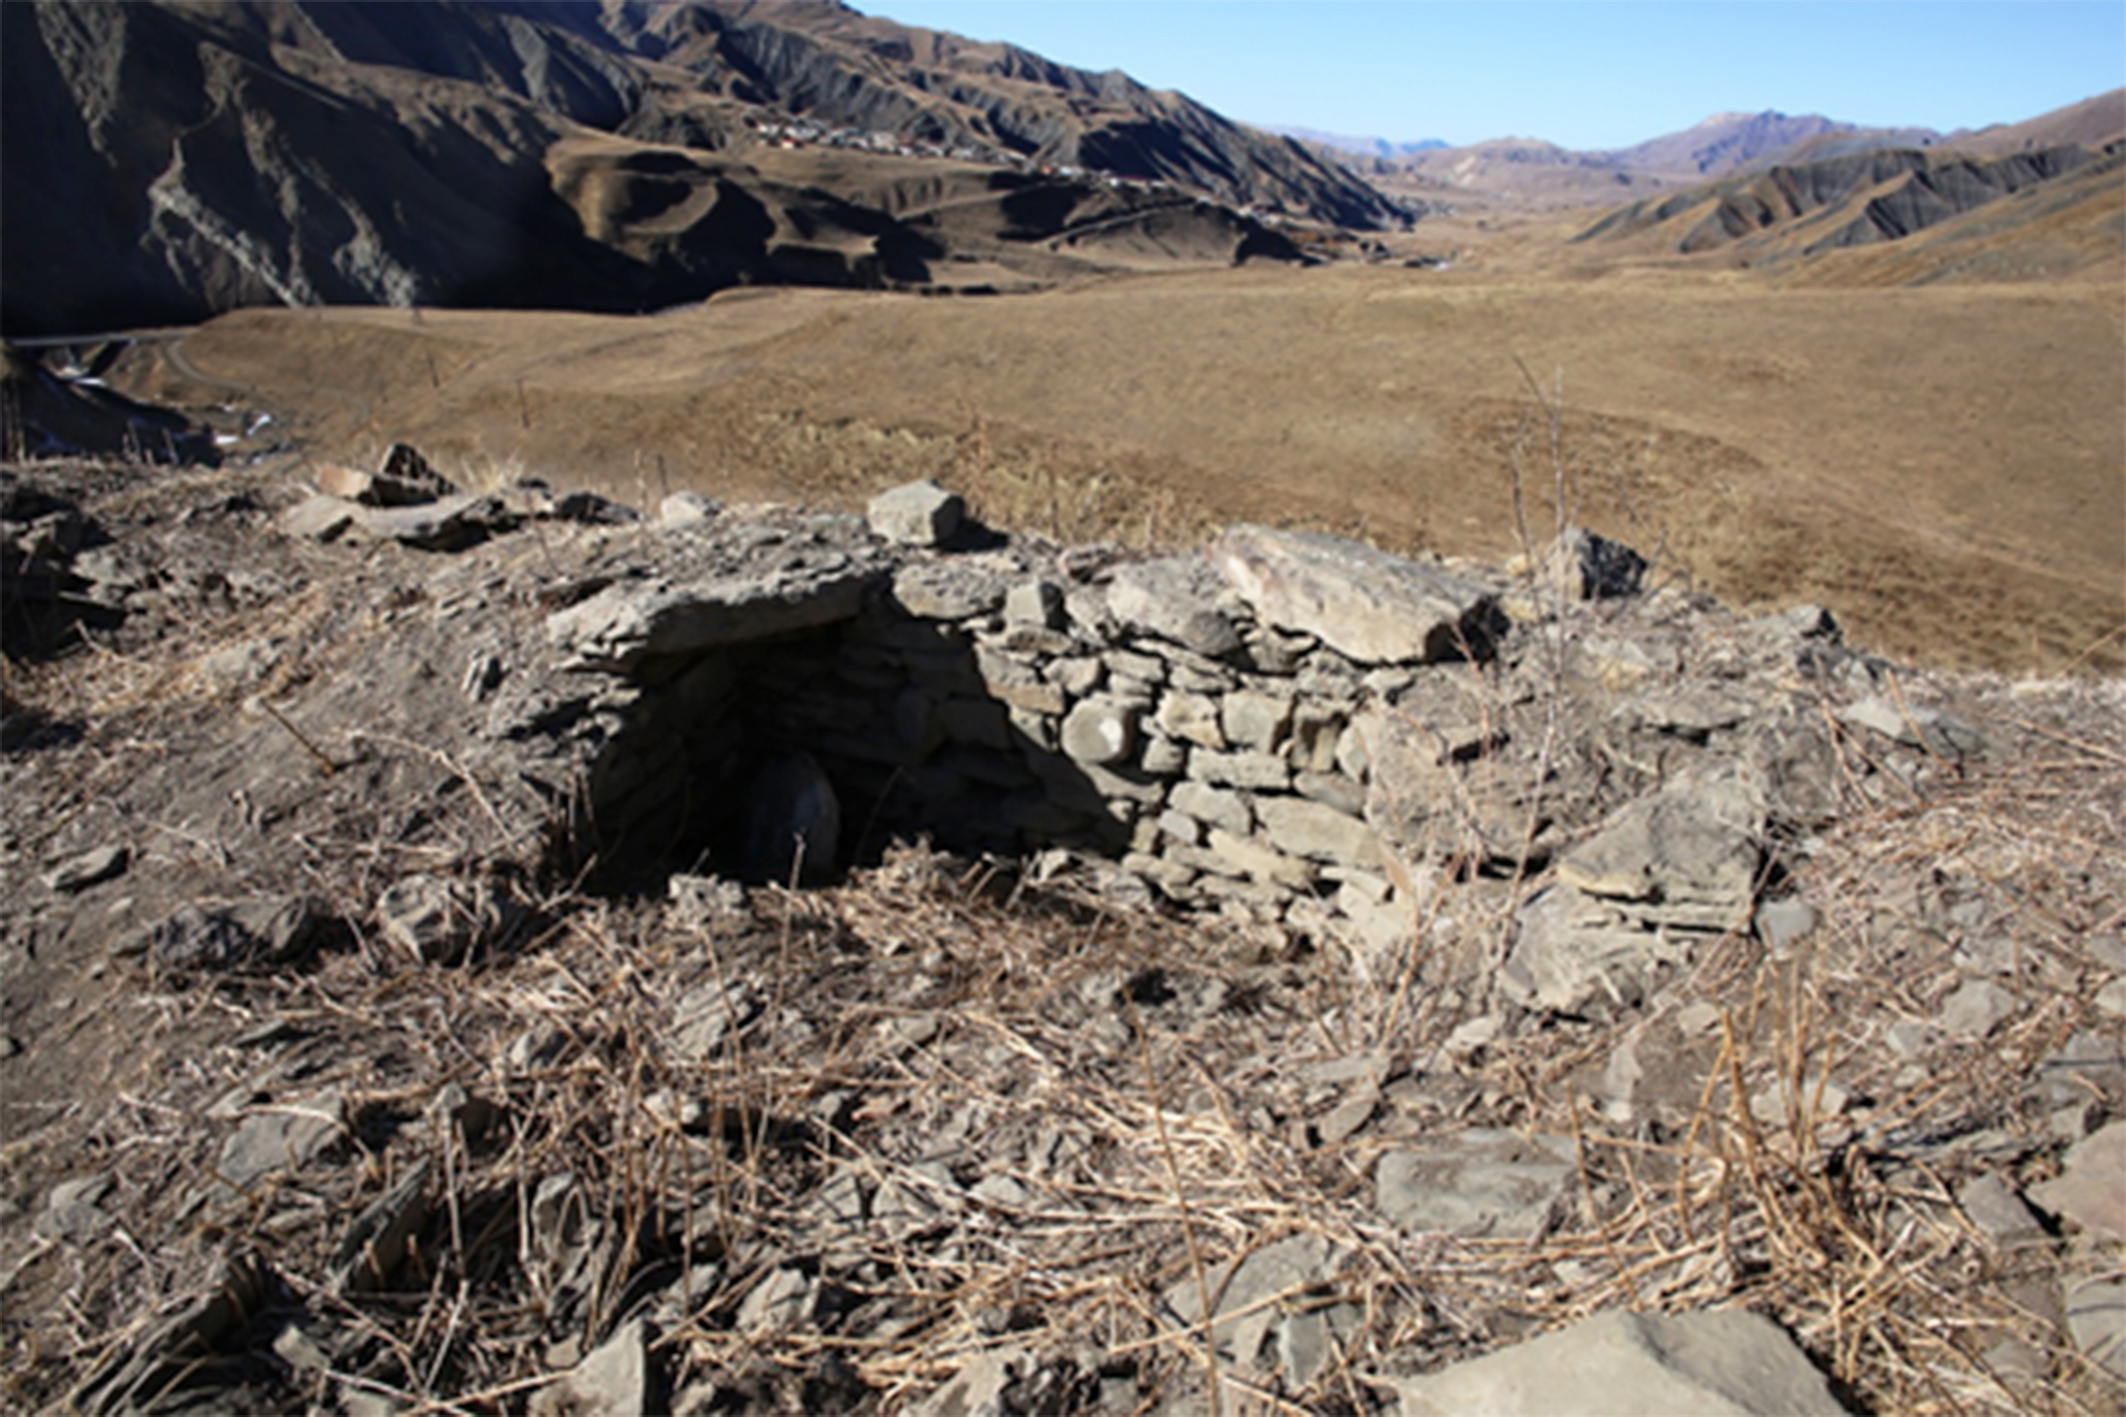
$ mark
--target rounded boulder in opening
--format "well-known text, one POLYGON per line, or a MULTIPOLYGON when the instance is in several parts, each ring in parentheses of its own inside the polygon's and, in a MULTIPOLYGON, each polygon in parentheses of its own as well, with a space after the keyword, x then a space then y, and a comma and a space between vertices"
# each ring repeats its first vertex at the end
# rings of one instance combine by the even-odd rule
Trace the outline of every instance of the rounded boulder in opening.
POLYGON ((747 782, 742 795, 741 869, 746 879, 813 886, 831 880, 839 868, 840 804, 833 785, 813 757, 800 751, 770 758, 747 782))

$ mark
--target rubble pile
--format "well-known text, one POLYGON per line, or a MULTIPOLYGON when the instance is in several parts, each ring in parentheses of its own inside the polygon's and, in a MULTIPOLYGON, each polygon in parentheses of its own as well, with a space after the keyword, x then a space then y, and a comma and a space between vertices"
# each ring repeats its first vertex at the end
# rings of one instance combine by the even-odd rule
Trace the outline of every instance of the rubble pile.
POLYGON ((1649 578, 1629 549, 1575 528, 1510 571, 1257 526, 1166 557, 1003 534, 927 483, 884 493, 864 516, 673 497, 652 515, 533 484, 460 492, 405 450, 379 469, 174 475, 43 464, 9 473, 9 595, 100 612, 10 648, 5 756, 5 1159, 0 1220, 11 1400, 31 1410, 1169 1412, 1691 1410, 1795 1412, 1947 1402, 1980 1410, 2117 1403, 2126 1374, 2119 1267, 2126 1119, 2126 725, 2116 684, 1946 679, 1850 649, 1820 608, 1749 618, 1649 578))

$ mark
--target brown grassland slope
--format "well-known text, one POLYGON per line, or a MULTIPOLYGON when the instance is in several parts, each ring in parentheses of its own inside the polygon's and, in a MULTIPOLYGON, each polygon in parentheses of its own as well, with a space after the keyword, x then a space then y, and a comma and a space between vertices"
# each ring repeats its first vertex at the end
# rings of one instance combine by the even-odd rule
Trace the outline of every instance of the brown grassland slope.
MULTIPOLYGON (((223 397, 183 373, 241 387, 303 433, 315 458, 365 460, 403 438, 467 477, 517 468, 639 500, 681 488, 851 503, 909 476, 940 475, 1003 523, 1158 540, 1237 518, 1357 530, 1388 545, 1487 554, 1512 548, 1515 463, 1538 503, 1553 482, 1549 429, 1527 375, 1564 400, 1559 452, 1578 514, 1652 553, 1664 571, 1746 606, 1822 600, 1871 648, 1940 663, 2022 671, 2117 665, 2126 569, 2126 432, 2118 415, 2126 352, 2115 260, 2091 280, 1862 290, 1789 288, 1750 274, 1617 258, 1600 267, 1533 235, 1442 273, 1356 265, 1113 276, 1021 298, 943 300, 828 290, 741 291, 656 317, 347 309, 238 311, 178 343, 175 364, 136 353, 119 373, 142 392, 223 397)), ((1860 263, 1898 259, 1889 246, 1836 255, 1860 263)))

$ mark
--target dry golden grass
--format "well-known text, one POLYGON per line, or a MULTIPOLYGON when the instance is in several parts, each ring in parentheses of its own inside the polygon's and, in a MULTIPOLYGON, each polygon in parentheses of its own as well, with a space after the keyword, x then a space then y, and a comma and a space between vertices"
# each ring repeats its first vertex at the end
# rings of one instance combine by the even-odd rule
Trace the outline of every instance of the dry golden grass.
MULTIPOLYGON (((1563 386, 1584 519, 1666 557, 1667 568, 1742 606, 1823 600, 1868 647, 1929 662, 2023 672, 2126 663, 2111 636, 2126 618, 2126 428, 2116 414, 2126 363, 2120 292, 2108 282, 1840 291, 1778 289, 1743 274, 1611 265, 1577 276, 1512 254, 1557 247, 1532 235, 1458 271, 1261 269, 1121 277, 1026 297, 942 300, 814 291, 743 291, 657 318, 365 310, 237 312, 184 341, 190 363, 281 411, 323 459, 362 460, 403 438, 451 469, 519 461, 530 471, 645 503, 681 487, 851 505, 908 475, 942 476, 1011 525, 1177 540, 1197 528, 1242 518, 1361 531, 1387 544, 1493 556, 1511 547, 1504 450, 1529 405, 1515 359, 1563 386)), ((140 383, 180 391, 182 382, 143 369, 140 383)))
MULTIPOLYGON (((1617 1306, 1678 1310, 1741 1303, 1773 1315, 1873 1411, 2099 1413, 2117 1392, 2016 1297, 2031 1263, 1995 1252, 1961 1219, 1954 1186, 1986 1153, 1928 1140, 2043 1125, 2018 1099, 2035 1064, 2090 1019, 2079 931, 2121 899, 2117 735, 2048 751, 2007 773, 1850 820, 1804 885, 1832 923, 1804 953, 1769 961, 1740 938, 1702 959, 1686 995, 1716 1003, 1722 1018, 1691 1126, 1662 1139, 1605 1120, 1574 1079, 1619 1036, 1540 1032, 1497 1042, 1473 1065, 1470 1122, 1573 1135, 1581 1150, 1578 1198, 1533 1242, 1408 1235, 1378 1222, 1365 1177, 1399 1130, 1315 1148, 1289 1120, 1300 1065, 1359 1045, 1428 1058, 1460 1016, 1338 989, 1345 959, 1281 962, 1265 938, 1117 909, 1074 885, 1015 890, 1008 875, 912 849, 830 892, 757 892, 750 913, 685 927, 656 909, 556 897, 537 949, 470 968, 380 972, 351 954, 312 976, 142 995, 143 1042, 292 1026, 310 1078, 349 1096, 355 1163, 307 1173, 268 1203, 192 1201, 208 1160, 176 1097, 225 1093, 255 1067, 240 1050, 198 1051, 177 1091, 126 1098, 93 1142, 126 1179, 130 1234, 219 1236, 263 1260, 362 1356, 293 1378, 313 1398, 356 1387, 431 1414, 497 1412, 555 1379, 544 1355, 567 1264, 535 1244, 526 1199, 545 1177, 573 1175, 593 1245, 576 1287, 581 1331, 600 1336, 645 1297, 644 1271, 691 1289, 655 1344, 679 1380, 800 1406, 914 1398, 992 1347, 1133 1359, 1150 1390, 1202 1394, 1207 1363, 1230 1411, 1366 1411, 1360 1372, 1438 1362, 1617 1306), (1899 947, 1897 888, 1935 863, 1980 877, 2023 905, 2034 998, 2010 1028, 1922 1081, 1899 1075, 1878 1031, 1953 982, 1953 964, 1899 947), (1202 1327, 1176 1323, 1159 1298, 1217 1264, 1301 1232, 1324 1237, 1341 1255, 1333 1292, 1364 1316, 1328 1373, 1295 1402, 1207 1356, 1202 1327), (820 1251, 865 1257, 890 1278, 855 1297, 896 1318, 891 1338, 813 1321, 746 1336, 731 1325, 744 1296, 790 1257, 820 1251), (938 1191, 959 1243, 881 1222, 821 1226, 821 1189, 838 1177, 927 1192, 938 1137, 1024 1187, 1024 1201, 978 1204, 938 1191), (436 1217, 385 1292, 342 1295, 325 1279, 346 1220, 421 1163, 433 1167, 436 1217), (672 1000, 709 979, 763 988, 761 1023, 690 1059, 674 1042, 672 1000), (440 1085, 454 1080, 500 1107, 484 1141, 419 1120, 440 1085), (2049 1379, 1996 1372, 1982 1354, 2011 1334, 2057 1365, 2049 1379), (1158 982, 1263 997, 1247 1009, 1165 1008, 1158 982), (1035 1136, 1062 1137, 1078 1164, 1046 1169, 1011 1162, 1035 1136), (527 1035, 555 1041, 549 1061, 508 1061, 527 1035), (1111 996, 1113 1014, 1089 1027, 1070 1002, 1111 996), (680 1121, 677 1097, 698 1101, 703 1120, 680 1121), (1827 1102, 1832 1078, 1860 1105, 1827 1102)), ((34 1349, 12 1352, 11 1396, 32 1401, 115 1366, 209 1280, 197 1245, 90 1249, 34 1349)), ((1487 930, 1480 900, 1444 912, 1487 930)), ((1311 1290, 1263 1302, 1320 1304, 1311 1290)))

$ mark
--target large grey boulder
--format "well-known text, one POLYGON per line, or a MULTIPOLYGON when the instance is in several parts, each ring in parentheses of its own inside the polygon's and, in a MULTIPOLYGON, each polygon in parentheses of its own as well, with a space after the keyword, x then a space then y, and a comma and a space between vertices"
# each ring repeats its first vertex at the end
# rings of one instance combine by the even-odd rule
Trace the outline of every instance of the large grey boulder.
POLYGON ((873 567, 830 552, 807 560, 678 583, 653 580, 615 584, 547 619, 547 634, 573 668, 625 671, 648 656, 696 652, 826 625, 853 618, 862 607, 866 588, 877 577, 873 567))
POLYGON ((1633 548, 1572 525, 1529 567, 1543 592, 1563 595, 1571 601, 1629 596, 1639 592, 1648 564, 1633 548))
POLYGON ((1223 586, 1201 557, 1175 557, 1123 565, 1114 571, 1106 601, 1109 614, 1131 629, 1155 635, 1199 654, 1215 658, 1233 653, 1243 644, 1238 631, 1216 603, 1223 586))
POLYGON ((1761 1316, 1741 1309, 1674 1315, 1607 1312, 1569 1328, 1419 1377, 1394 1379, 1402 1417, 1441 1417, 1489 1414, 1493 1417, 1617 1417, 1621 1414, 1692 1414, 1696 1417, 1833 1417, 1844 1412, 1825 1380, 1783 1330, 1761 1316))
POLYGON ((1348 657, 1366 663, 1437 661, 1465 653, 1484 656, 1500 622, 1496 598, 1487 588, 1437 567, 1422 565, 1346 539, 1239 524, 1227 530, 1210 550, 1213 563, 1262 621, 1279 629, 1313 635, 1348 657))
POLYGON ((915 546, 937 546, 950 539, 959 529, 966 509, 962 497, 927 479, 899 486, 873 498, 867 509, 869 526, 881 538, 897 544, 915 546))
POLYGON ((1565 855, 1558 865, 1559 880, 1589 895, 1623 902, 1626 912, 1649 923, 1712 930, 1739 930, 1750 921, 1762 861, 1765 808, 1762 796, 1737 776, 1676 783, 1621 809, 1591 838, 1565 855))
POLYGON ((815 759, 800 751, 773 757, 748 782, 743 793, 742 872, 748 879, 781 884, 818 884, 832 879, 839 867, 841 812, 837 792, 815 759))

